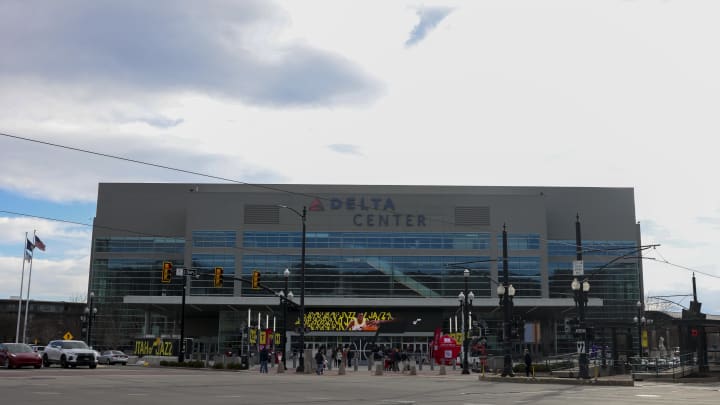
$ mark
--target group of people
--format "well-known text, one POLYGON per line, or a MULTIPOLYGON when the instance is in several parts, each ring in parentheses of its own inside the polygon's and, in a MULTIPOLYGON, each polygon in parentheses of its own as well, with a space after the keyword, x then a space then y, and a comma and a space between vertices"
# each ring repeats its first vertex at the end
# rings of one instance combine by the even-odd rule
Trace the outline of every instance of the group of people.
POLYGON ((395 348, 378 347, 374 352, 373 356, 375 361, 383 361, 385 371, 405 372, 409 370, 411 360, 414 361, 414 353, 412 350, 402 349, 397 347, 395 348))
POLYGON ((326 347, 321 346, 315 355, 316 373, 319 375, 323 374, 325 369, 330 369, 333 365, 338 368, 341 366, 344 355, 347 359, 347 365, 351 364, 354 358, 355 352, 346 347, 345 348, 341 347, 334 348, 329 351, 326 347))

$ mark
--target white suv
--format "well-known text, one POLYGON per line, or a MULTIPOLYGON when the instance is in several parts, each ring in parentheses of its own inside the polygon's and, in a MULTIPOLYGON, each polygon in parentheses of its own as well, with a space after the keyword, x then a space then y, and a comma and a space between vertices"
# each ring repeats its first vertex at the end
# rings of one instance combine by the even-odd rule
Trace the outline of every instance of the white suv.
POLYGON ((43 363, 46 368, 53 364, 59 364, 64 368, 86 365, 93 369, 97 367, 98 361, 95 351, 89 347, 84 341, 68 340, 55 340, 48 343, 45 348, 43 355, 43 363))

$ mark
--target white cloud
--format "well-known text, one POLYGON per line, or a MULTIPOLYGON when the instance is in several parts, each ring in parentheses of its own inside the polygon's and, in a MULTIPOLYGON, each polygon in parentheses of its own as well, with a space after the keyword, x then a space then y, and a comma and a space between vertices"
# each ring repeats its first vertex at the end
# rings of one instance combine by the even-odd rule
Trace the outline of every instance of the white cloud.
MULTIPOLYGON (((76 295, 87 291, 89 256, 72 259, 66 259, 54 261, 37 258, 33 260, 32 273, 30 274, 29 266, 25 265, 25 273, 23 291, 23 299, 27 293, 28 277, 30 277, 30 299, 55 300, 63 300, 68 301, 76 295)), ((14 281, 0 283, 0 297, 6 297, 17 296, 20 291, 20 283, 22 271, 22 258, 0 256, 0 279, 14 281)))
POLYGON ((60 3, 27 1, 6 4, 0 17, 0 44, 5 56, 0 61, 0 75, 12 78, 39 78, 69 87, 84 87, 96 97, 111 97, 119 89, 127 88, 147 92, 178 92, 191 91, 239 99, 253 104, 272 105, 329 105, 337 103, 370 101, 377 94, 377 84, 349 61, 338 55, 298 43, 278 43, 272 35, 265 37, 267 26, 280 27, 283 22, 282 12, 271 3, 262 1, 231 2, 211 0, 200 3, 189 1, 126 1, 119 3, 100 3, 90 0, 76 0, 60 3))
MULTIPOLYGON (((713 52, 720 28, 715 19, 720 7, 715 1, 677 2, 632 2, 522 1, 507 2, 425 1, 422 7, 454 10, 419 46, 404 47, 409 34, 417 24, 417 2, 235 2, 167 7, 167 2, 113 4, 113 18, 95 2, 45 3, 18 2, 0 16, 0 46, 5 52, 0 64, 0 131, 249 182, 269 183, 626 186, 635 188, 636 215, 641 224, 644 243, 661 243, 660 252, 671 262, 719 276, 716 253, 720 248, 716 219, 720 208, 720 192, 707 181, 718 169, 712 141, 719 131, 720 54, 713 52), (43 62, 54 54, 47 49, 73 55, 28 68, 33 61, 43 62), (111 35, 119 25, 135 27, 125 37, 111 35), (184 23, 187 33, 171 27, 172 21, 184 23), (33 21, 23 18, 29 7, 37 14, 33 21), (88 25, 63 23, 81 17, 88 25)), ((95 201, 98 181, 209 181, 197 177, 0 138, 0 188, 51 201, 95 201)), ((648 291, 690 291, 690 272, 646 260, 644 281, 648 291)), ((720 288, 716 278, 699 276, 701 301, 720 288)), ((34 227, 16 223, 0 227, 0 233, 17 235, 34 227)))

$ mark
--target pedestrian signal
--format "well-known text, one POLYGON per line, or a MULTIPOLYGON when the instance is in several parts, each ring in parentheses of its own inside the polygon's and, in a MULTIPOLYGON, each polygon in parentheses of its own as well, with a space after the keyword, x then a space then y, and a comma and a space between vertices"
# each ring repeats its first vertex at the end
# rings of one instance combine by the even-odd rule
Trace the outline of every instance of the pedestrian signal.
POLYGON ((259 289, 260 279, 260 272, 258 271, 253 271, 252 276, 252 288, 255 289, 259 289))
POLYGON ((216 267, 214 270, 214 287, 222 287, 223 285, 223 268, 221 267, 216 267))
POLYGON ((163 283, 170 283, 172 278, 172 274, 173 266, 172 262, 168 261, 164 261, 162 266, 161 281, 163 283))

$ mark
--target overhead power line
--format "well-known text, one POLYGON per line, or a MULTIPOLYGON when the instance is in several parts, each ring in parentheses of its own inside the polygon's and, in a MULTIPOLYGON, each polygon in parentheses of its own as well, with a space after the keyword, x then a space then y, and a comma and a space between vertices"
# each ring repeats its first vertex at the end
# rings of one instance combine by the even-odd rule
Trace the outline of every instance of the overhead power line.
MULTIPOLYGON (((209 174, 165 165, 157 163, 147 162, 134 159, 86 149, 59 144, 21 136, 0 132, 0 135, 14 139, 43 145, 102 157, 136 164, 163 169, 236 184, 240 184, 267 190, 293 195, 307 197, 329 202, 329 198, 316 195, 293 191, 267 185, 252 183, 209 174)), ((606 252, 616 250, 626 250, 630 247, 616 247, 614 246, 601 249, 595 247, 582 249, 589 254, 593 252, 606 252)), ((440 223, 450 225, 454 225, 454 221, 448 221, 441 217, 434 217, 434 220, 440 223)), ((575 243, 552 240, 553 242, 575 247, 575 243)), ((544 238, 543 238, 538 238, 546 243, 552 241, 544 238)), ((73 223, 70 221, 52 219, 60 222, 73 223)), ((368 208, 372 210, 380 210, 373 207, 368 208)), ((403 214, 402 212, 392 211, 397 214, 403 214)), ((20 214, 26 216, 34 216, 27 214, 20 214)), ((127 232, 134 232, 129 230, 123 230, 127 232)))

